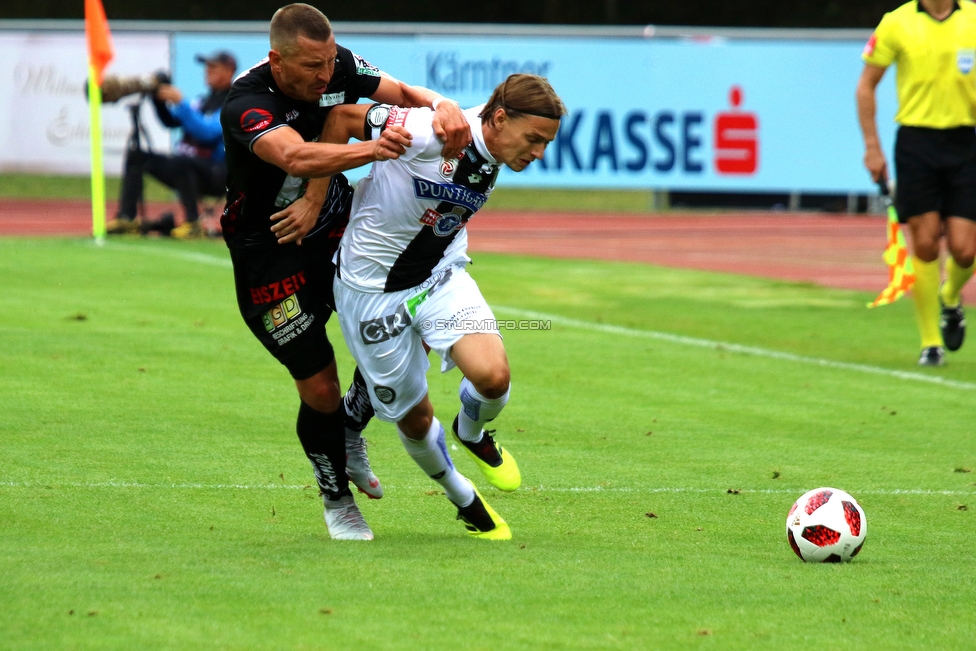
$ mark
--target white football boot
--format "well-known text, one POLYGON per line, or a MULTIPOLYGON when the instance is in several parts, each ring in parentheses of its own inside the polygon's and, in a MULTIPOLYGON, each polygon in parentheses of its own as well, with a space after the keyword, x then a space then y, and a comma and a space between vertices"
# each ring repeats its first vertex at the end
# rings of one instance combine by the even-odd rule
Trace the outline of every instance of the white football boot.
POLYGON ((332 539, 343 540, 373 540, 374 536, 372 531, 365 521, 352 494, 333 501, 325 499, 324 519, 332 539))
POLYGON ((381 499, 384 493, 381 483, 372 470, 367 453, 367 442, 365 437, 346 438, 346 472, 349 479, 358 489, 362 493, 366 495, 371 499, 381 499))

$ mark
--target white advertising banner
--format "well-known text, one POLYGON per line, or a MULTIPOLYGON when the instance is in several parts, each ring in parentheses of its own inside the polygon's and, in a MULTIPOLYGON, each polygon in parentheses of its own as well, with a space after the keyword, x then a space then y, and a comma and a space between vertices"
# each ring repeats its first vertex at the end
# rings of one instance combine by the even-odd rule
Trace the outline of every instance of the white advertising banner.
MULTIPOLYGON (((0 32, 0 59, 6 63, 0 70, 0 172, 37 172, 67 174, 90 174, 89 111, 85 95, 87 60, 84 33, 0 32)), ((153 34, 113 34, 115 57, 105 73, 121 75, 143 75, 169 68, 169 36, 153 34)), ((136 96, 103 106, 102 117, 106 175, 120 175, 126 142, 131 129, 130 113, 125 105, 136 96)), ((170 151, 170 137, 167 129, 160 124, 150 104, 146 101, 142 109, 143 124, 147 127, 154 151, 170 151)))

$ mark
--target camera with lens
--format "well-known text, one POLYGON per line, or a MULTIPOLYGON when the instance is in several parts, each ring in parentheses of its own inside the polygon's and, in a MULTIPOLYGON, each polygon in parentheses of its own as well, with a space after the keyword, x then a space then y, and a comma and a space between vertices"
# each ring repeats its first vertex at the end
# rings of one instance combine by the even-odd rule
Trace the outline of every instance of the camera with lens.
POLYGON ((139 94, 154 97, 160 86, 164 84, 171 84, 171 78, 168 72, 161 70, 148 75, 132 75, 128 76, 112 75, 105 75, 101 87, 103 102, 112 103, 130 95, 139 94))

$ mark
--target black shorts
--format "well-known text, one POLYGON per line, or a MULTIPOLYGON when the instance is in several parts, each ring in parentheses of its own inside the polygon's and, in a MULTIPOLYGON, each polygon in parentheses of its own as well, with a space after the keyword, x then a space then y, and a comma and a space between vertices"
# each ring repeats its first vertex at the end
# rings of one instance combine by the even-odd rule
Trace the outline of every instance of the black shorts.
POLYGON ((286 367, 295 380, 306 379, 325 369, 334 359, 334 350, 326 334, 325 325, 334 311, 333 284, 335 268, 331 261, 335 246, 334 240, 324 234, 303 240, 302 245, 277 245, 231 250, 238 304, 242 317, 252 332, 273 356, 286 367))
POLYGON ((900 221, 904 223, 911 217, 934 211, 940 213, 942 217, 961 217, 976 221, 976 129, 969 127, 942 129, 903 126, 898 129, 895 147, 895 162, 897 182, 896 205, 900 221))

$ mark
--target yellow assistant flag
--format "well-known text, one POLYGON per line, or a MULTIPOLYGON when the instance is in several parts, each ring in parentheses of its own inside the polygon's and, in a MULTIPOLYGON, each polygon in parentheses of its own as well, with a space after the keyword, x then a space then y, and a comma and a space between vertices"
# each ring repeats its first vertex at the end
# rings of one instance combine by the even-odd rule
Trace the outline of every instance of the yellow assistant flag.
POLYGON ((873 302, 867 304, 868 308, 889 304, 897 300, 913 287, 915 280, 915 274, 911 258, 908 253, 905 239, 899 225, 897 212, 891 199, 886 179, 879 182, 881 194, 887 208, 887 245, 882 256, 889 269, 889 284, 878 296, 873 302))
POLYGON ((105 181, 104 175, 101 116, 101 96, 100 87, 103 80, 104 70, 114 55, 108 23, 101 0, 85 0, 85 26, 89 64, 89 78, 88 82, 90 125, 91 175, 93 234, 97 241, 103 242, 106 234, 105 181))

